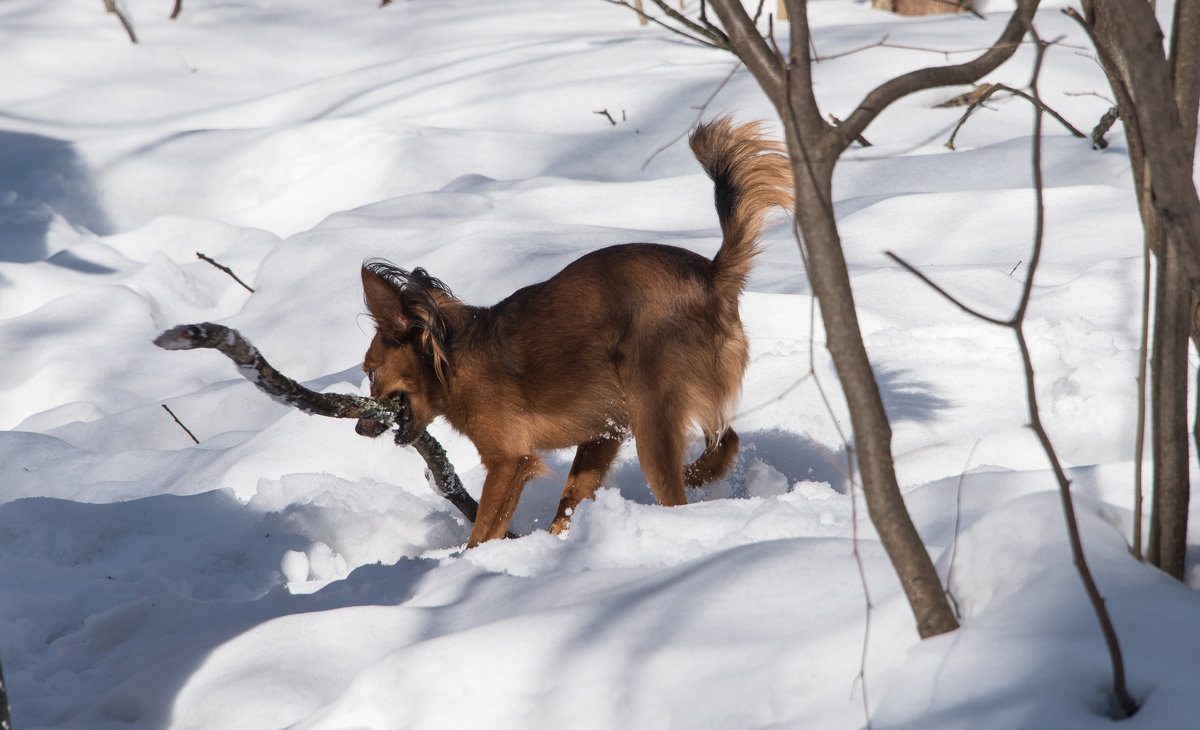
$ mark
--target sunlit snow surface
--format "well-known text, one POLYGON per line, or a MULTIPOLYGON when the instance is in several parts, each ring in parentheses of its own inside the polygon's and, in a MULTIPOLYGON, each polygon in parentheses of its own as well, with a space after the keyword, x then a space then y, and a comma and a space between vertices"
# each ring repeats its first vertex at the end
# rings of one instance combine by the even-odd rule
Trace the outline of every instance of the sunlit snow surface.
MULTIPOLYGON (((732 57, 690 44, 603 0, 472 2, 464 0, 186 2, 176 22, 164 0, 123 2, 143 42, 134 47, 99 1, 7 0, 0 4, 0 422, 0 650, 17 728, 863 728, 865 691, 874 728, 1104 728, 1109 672, 1104 645, 1071 564, 1055 488, 1028 423, 1012 334, 968 318, 883 256, 893 250, 974 306, 1002 317, 1012 310, 1027 270, 1033 223, 1029 104, 997 95, 944 147, 963 108, 935 109, 963 87, 906 97, 883 114, 839 165, 834 200, 867 344, 893 421, 897 470, 913 517, 964 618, 960 632, 923 642, 862 506, 853 511, 841 434, 850 432, 789 221, 773 224, 741 307, 753 353, 735 426, 744 447, 734 472, 673 510, 656 507, 629 446, 596 501, 582 504, 565 539, 546 533, 572 454, 547 455, 554 473, 529 485, 513 526, 523 537, 461 552, 470 526, 429 487, 415 452, 356 436, 350 423, 306 416, 264 398, 218 353, 159 351, 150 341, 176 323, 212 320, 240 329, 284 372, 319 390, 359 392, 370 323, 363 317, 357 267, 370 255, 427 268, 467 301, 487 305, 600 246, 631 241, 667 242, 711 255, 720 243, 710 184, 679 138, 733 67, 732 57), (257 289, 252 295, 195 254, 218 259, 257 289), (864 666, 866 599, 853 551, 856 532, 871 604, 864 666), (165 403, 198 438, 198 446, 168 416, 165 403)), ((1146 706, 1128 728, 1190 727, 1199 715, 1197 595, 1129 557, 1142 261, 1140 228, 1119 124, 1102 153, 1046 120, 1047 244, 1028 324, 1045 421, 1074 480, 1085 544, 1125 649, 1130 689, 1146 706)), ((844 118, 871 88, 894 75, 987 46, 1000 32, 1012 2, 977 3, 987 16, 900 20, 851 0, 813 0, 816 94, 826 112, 844 118), (886 38, 892 46, 839 55, 886 38)), ((1107 84, 1078 27, 1049 2, 1036 21, 1050 48, 1040 86, 1047 102, 1086 132, 1107 108, 1107 84)), ((739 69, 706 110, 779 125, 750 75, 739 69)), ((434 425, 469 490, 477 494, 484 474, 470 442, 434 425)), ((1026 46, 986 81, 1027 85, 1034 55, 1026 46)))

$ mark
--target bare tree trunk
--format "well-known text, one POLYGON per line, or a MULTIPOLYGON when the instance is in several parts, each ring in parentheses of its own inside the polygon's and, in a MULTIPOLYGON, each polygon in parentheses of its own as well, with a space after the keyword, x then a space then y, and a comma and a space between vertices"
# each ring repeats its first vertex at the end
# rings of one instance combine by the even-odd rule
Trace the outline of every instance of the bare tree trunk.
POLYGON ((1151 517, 1146 556, 1149 562, 1182 581, 1185 565, 1188 496, 1190 490, 1189 469, 1190 443, 1187 418, 1188 368, 1188 351, 1190 328, 1191 285, 1180 261, 1179 247, 1166 245, 1162 240, 1162 225, 1152 234, 1160 237, 1155 313, 1154 344, 1151 363, 1152 449, 1154 470, 1151 517))
POLYGON ((954 630, 959 627, 929 556, 906 509, 894 470, 890 425, 859 328, 853 296, 832 206, 832 174, 838 158, 887 105, 909 93, 938 86, 970 83, 976 81, 1012 55, 1038 2, 1023 0, 995 46, 972 61, 956 66, 930 68, 902 75, 874 89, 845 121, 835 127, 824 120, 812 92, 806 0, 786 0, 791 27, 790 54, 786 60, 778 56, 761 36, 739 0, 709 0, 727 33, 731 48, 755 76, 784 122, 796 193, 796 219, 800 227, 810 280, 819 303, 829 349, 847 400, 868 512, 904 588, 922 638, 954 630))
POLYGON ((1169 59, 1164 56, 1161 30, 1151 7, 1143 2, 1085 1, 1086 20, 1080 19, 1093 37, 1102 64, 1118 102, 1125 129, 1147 244, 1158 260, 1151 394, 1154 477, 1147 560, 1181 580, 1185 569, 1187 518, 1190 491, 1188 426, 1186 412, 1188 397, 1187 357, 1195 283, 1200 277, 1200 203, 1192 176, 1200 86, 1200 0, 1177 0, 1169 59))

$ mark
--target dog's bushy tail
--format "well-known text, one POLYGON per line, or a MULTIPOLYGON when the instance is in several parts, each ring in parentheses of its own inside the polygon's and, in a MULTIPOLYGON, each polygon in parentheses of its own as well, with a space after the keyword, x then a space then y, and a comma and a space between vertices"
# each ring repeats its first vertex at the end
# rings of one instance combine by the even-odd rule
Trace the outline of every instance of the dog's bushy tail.
POLYGON ((753 123, 737 126, 726 116, 698 126, 690 138, 691 149, 715 185, 715 203, 723 235, 723 244, 714 259, 714 285, 722 298, 736 299, 746 283, 768 212, 776 205, 790 212, 793 204, 791 165, 782 144, 763 136, 760 123, 753 123))

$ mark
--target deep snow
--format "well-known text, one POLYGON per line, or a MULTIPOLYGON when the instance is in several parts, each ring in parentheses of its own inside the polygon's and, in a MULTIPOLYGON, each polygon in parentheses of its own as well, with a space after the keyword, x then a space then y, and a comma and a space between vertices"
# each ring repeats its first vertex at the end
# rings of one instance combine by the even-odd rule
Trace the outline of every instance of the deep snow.
MULTIPOLYGON (((602 245, 645 239, 713 253, 720 243, 709 182, 678 140, 735 64, 729 56, 689 44, 602 0, 471 2, 465 0, 188 2, 175 22, 167 2, 126 1, 142 43, 134 47, 97 2, 6 0, 0 10, 0 310, 0 653, 18 728, 862 728, 866 692, 873 728, 1106 728, 1107 653, 1072 566, 1052 477, 1030 431, 1012 334, 967 318, 882 255, 893 250, 983 310, 1008 313, 1022 284, 1033 225, 1028 104, 1001 97, 971 117, 952 152, 942 146, 963 110, 934 108, 964 89, 930 91, 898 102, 865 132, 873 147, 850 149, 839 168, 834 198, 867 342, 893 421, 897 469, 913 516, 965 619, 961 631, 921 643, 890 566, 844 472, 846 411, 836 395, 829 413, 815 384, 837 393, 789 221, 774 224, 742 304, 753 353, 735 426, 744 444, 736 471, 674 510, 656 507, 628 446, 598 500, 582 505, 566 538, 546 534, 571 454, 549 455, 555 474, 529 486, 513 525, 524 537, 461 551, 470 526, 428 486, 415 452, 355 436, 351 424, 307 416, 270 402, 218 354, 163 352, 150 343, 163 328, 210 319, 241 329, 279 369, 317 389, 360 392, 369 325, 363 318, 357 266, 369 255, 429 269, 469 302, 491 303, 602 245), (234 269, 255 294, 195 257, 198 250, 234 269), (201 440, 196 446, 162 408, 165 403, 201 440), (856 535, 871 607, 854 557, 856 535)), ((1188 727, 1198 714, 1195 560, 1185 587, 1129 557, 1142 257, 1139 225, 1120 126, 1101 153, 1046 120, 1047 239, 1029 323, 1044 419, 1074 480, 1085 546, 1123 642, 1131 690, 1146 705, 1127 727, 1188 727)), ((813 0, 817 95, 828 112, 843 117, 871 87, 893 75, 988 45, 1007 17, 1003 0, 980 4, 988 18, 895 19, 858 0, 813 0), (838 55, 886 37, 894 46, 838 55)), ((1050 1, 1037 18, 1042 37, 1064 39, 1049 51, 1041 88, 1048 103, 1086 131, 1107 107, 1105 81, 1077 27, 1050 1)), ((746 70, 737 70, 705 112, 776 121, 746 70)), ((434 425, 469 489, 477 492, 483 475, 470 442, 434 425)), ((1033 55, 1027 47, 987 80, 1026 85, 1033 55)))

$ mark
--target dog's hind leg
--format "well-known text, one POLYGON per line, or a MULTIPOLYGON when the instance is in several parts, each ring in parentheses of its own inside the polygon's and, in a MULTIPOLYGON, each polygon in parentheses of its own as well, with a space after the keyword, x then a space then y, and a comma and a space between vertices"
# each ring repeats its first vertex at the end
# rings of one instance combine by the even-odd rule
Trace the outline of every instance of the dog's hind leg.
POLYGON ((710 482, 722 476, 729 468, 738 452, 740 440, 737 434, 728 427, 715 442, 709 442, 704 452, 691 464, 684 468, 684 483, 687 488, 697 487, 710 482))
POLYGON ((549 529, 552 534, 560 534, 568 528, 572 514, 579 503, 585 499, 591 499, 601 484, 617 454, 623 440, 621 435, 608 435, 595 440, 579 445, 562 496, 555 518, 549 529))
POLYGON ((630 428, 635 439, 640 466, 659 504, 665 506, 676 506, 688 504, 683 479, 683 462, 686 439, 686 422, 682 418, 672 417, 671 409, 656 407, 660 404, 653 400, 648 403, 633 403, 631 398, 630 409, 630 428))
POLYGON ((469 549, 483 542, 505 536, 509 524, 525 485, 544 468, 536 455, 530 455, 493 460, 485 460, 484 465, 487 471, 474 526, 467 545, 469 549))

